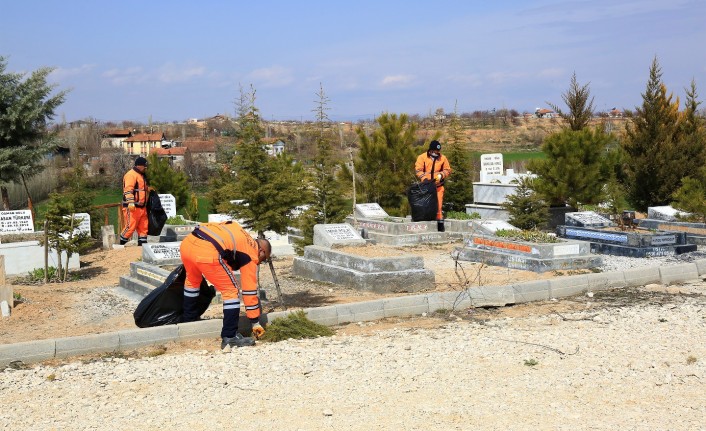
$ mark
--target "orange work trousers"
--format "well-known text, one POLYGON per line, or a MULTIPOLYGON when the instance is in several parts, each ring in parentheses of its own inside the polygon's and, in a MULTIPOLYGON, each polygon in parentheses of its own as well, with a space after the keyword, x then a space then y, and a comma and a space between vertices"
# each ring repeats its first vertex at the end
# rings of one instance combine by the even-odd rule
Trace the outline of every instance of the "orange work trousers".
POLYGON ((148 219, 146 207, 135 207, 133 211, 129 211, 127 207, 123 207, 122 209, 125 222, 125 227, 120 234, 121 239, 128 241, 132 238, 133 233, 137 230, 138 237, 143 238, 146 240, 148 232, 148 219))
POLYGON ((437 187, 437 193, 438 207, 437 220, 443 220, 442 207, 444 193, 444 189, 445 190, 443 186, 439 187, 437 187))
POLYGON ((218 252, 210 242, 198 238, 193 235, 188 235, 182 242, 180 246, 180 251, 182 262, 186 271, 185 288, 186 289, 196 293, 199 289, 203 275, 221 294, 223 301, 227 301, 234 305, 239 305, 239 285, 234 273, 228 264, 220 257, 218 252))

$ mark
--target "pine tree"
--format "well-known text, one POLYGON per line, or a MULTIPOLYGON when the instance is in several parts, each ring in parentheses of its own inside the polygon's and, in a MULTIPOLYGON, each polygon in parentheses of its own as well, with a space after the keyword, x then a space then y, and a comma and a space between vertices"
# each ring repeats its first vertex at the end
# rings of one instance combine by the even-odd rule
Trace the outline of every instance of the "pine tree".
POLYGON ((408 114, 394 114, 384 113, 376 119, 379 127, 373 131, 372 136, 368 136, 362 128, 357 129, 360 147, 355 163, 356 177, 359 181, 357 189, 364 201, 377 203, 392 215, 407 215, 408 203, 405 197, 407 187, 415 180, 414 167, 416 156, 413 146, 417 124, 409 121, 408 114))
POLYGON ((445 180, 444 186, 445 190, 443 206, 446 211, 456 211, 465 212, 465 205, 473 202, 473 165, 463 134, 462 124, 456 106, 449 125, 449 134, 444 153, 448 159, 453 171, 449 178, 445 180))
POLYGON ((236 106, 239 117, 239 142, 236 148, 236 154, 228 165, 222 166, 221 173, 212 183, 212 192, 209 194, 217 211, 228 213, 237 219, 242 219, 247 227, 256 231, 261 237, 267 229, 283 234, 289 224, 291 211, 302 202, 301 186, 304 182, 304 170, 287 154, 281 154, 274 157, 269 157, 262 142, 264 133, 258 109, 255 104, 256 93, 252 85, 247 93, 240 87, 240 97, 236 101, 236 106), (243 200, 240 204, 230 202, 236 200, 243 200))
POLYGON ((643 102, 635 111, 626 127, 626 134, 622 144, 627 157, 625 168, 626 177, 625 184, 629 200, 637 210, 644 211, 650 206, 667 204, 678 187, 682 178, 692 172, 693 165, 678 153, 684 149, 677 145, 679 140, 680 116, 678 111, 679 101, 672 102, 672 94, 667 95, 667 90, 661 79, 662 73, 656 57, 652 63, 645 92, 642 94, 643 102))
POLYGON ((46 218, 47 222, 47 234, 49 246, 57 251, 58 257, 57 275, 60 281, 66 281, 68 277, 68 263, 72 255, 88 249, 94 242, 88 233, 75 230, 82 221, 70 216, 76 213, 89 213, 92 222, 98 220, 97 215, 91 209, 95 193, 88 191, 85 172, 80 165, 70 171, 64 180, 66 184, 57 192, 51 193, 47 207, 46 218), (66 252, 66 264, 63 270, 61 256, 62 252, 66 252))
POLYGON ((175 198, 176 204, 178 208, 182 208, 186 207, 190 192, 190 188, 186 174, 182 171, 178 171, 173 168, 166 159, 160 159, 155 153, 148 155, 148 163, 149 167, 146 173, 149 186, 155 189, 158 193, 165 194, 172 194, 175 198))
POLYGON ((546 155, 546 159, 533 159, 528 164, 528 169, 539 177, 532 184, 543 198, 553 206, 563 206, 567 204, 575 208, 580 204, 597 204, 604 198, 604 186, 613 175, 613 161, 616 155, 609 150, 615 140, 601 128, 589 128, 588 125, 593 115, 593 102, 588 84, 582 86, 578 83, 574 72, 569 89, 561 95, 569 110, 566 114, 554 105, 550 105, 568 122, 565 128, 546 137, 542 145, 542 150, 546 155))
MULTIPOLYGON (((67 91, 61 91, 51 96, 56 86, 47 83, 47 78, 53 69, 49 68, 40 68, 29 75, 6 72, 7 60, 0 55, 0 183, 20 182, 42 171, 43 167, 41 163, 44 155, 52 147, 52 138, 47 129, 48 121, 54 117, 56 108, 64 102, 67 91)), ((9 201, 7 188, 3 185, 0 189, 5 210, 9 210, 9 201)))
POLYGON ((541 229, 546 225, 549 218, 549 206, 535 190, 534 179, 530 177, 522 177, 518 183, 515 193, 507 196, 506 201, 500 205, 509 213, 509 223, 520 229, 526 230, 541 229))
POLYGON ((316 119, 314 133, 317 146, 317 152, 314 158, 314 165, 310 177, 311 200, 308 210, 302 213, 298 219, 298 227, 302 230, 303 240, 298 241, 296 245, 299 252, 305 246, 313 243, 313 229, 316 224, 337 223, 343 221, 348 212, 345 197, 345 187, 342 181, 336 174, 341 162, 335 158, 332 149, 332 142, 335 137, 325 128, 330 122, 327 113, 329 100, 324 91, 322 86, 317 94, 316 107, 313 111, 316 119))
POLYGON ((556 105, 548 103, 568 124, 570 129, 574 131, 582 130, 587 127, 593 116, 593 102, 594 98, 590 96, 589 84, 579 85, 575 73, 572 76, 569 90, 562 94, 562 98, 569 109, 569 113, 565 113, 556 105))

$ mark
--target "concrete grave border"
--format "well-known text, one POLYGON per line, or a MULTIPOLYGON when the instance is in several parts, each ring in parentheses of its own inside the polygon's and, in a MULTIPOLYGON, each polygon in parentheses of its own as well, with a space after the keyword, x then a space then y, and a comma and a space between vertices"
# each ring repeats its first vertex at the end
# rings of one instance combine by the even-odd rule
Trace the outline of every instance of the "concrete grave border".
MULTIPOLYGON (((463 291, 432 293, 304 309, 310 319, 320 324, 331 325, 393 317, 413 316, 458 307, 498 306, 577 295, 585 292, 637 286, 653 283, 670 284, 706 278, 706 258, 689 263, 667 266, 634 268, 623 271, 587 274, 524 282, 510 285, 474 287, 463 291)), ((114 352, 170 342, 199 338, 215 338, 219 336, 222 323, 221 318, 152 328, 123 330, 114 332, 0 345, 0 368, 17 361, 29 364, 56 358, 68 358, 76 355, 114 352)), ((270 313, 262 316, 263 323, 284 317, 294 310, 270 313)), ((241 329, 250 330, 249 321, 241 315, 241 329)))

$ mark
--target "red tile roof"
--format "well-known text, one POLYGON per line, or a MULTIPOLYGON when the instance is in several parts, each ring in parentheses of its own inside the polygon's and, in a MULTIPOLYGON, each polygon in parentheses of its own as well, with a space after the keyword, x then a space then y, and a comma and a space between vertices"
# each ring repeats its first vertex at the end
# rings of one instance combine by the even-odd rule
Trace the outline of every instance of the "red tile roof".
POLYGON ((132 132, 128 129, 106 129, 103 133, 104 136, 109 136, 107 135, 114 136, 129 136, 132 132))
POLYGON ((144 142, 161 141, 165 138, 163 133, 139 133, 125 140, 125 142, 144 142))
POLYGON ((188 148, 182 147, 173 147, 171 148, 155 148, 150 151, 151 155, 153 153, 159 156, 184 156, 188 148))
POLYGON ((182 146, 189 149, 193 153, 203 153, 216 152, 216 146, 215 141, 209 140, 186 140, 182 142, 182 146))

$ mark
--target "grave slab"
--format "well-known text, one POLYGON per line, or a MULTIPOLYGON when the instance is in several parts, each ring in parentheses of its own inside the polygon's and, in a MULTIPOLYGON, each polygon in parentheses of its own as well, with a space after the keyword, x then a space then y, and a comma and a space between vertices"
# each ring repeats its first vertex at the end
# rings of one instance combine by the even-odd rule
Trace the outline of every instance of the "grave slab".
POLYGON ((158 243, 147 243, 142 246, 142 257, 143 261, 149 263, 157 265, 176 265, 181 264, 180 250, 179 249, 181 242, 162 242, 158 243))
POLYGON ((338 224, 318 224, 314 226, 313 244, 319 246, 329 248, 333 248, 349 246, 362 246, 366 245, 366 241, 361 236, 349 223, 340 223, 338 224))
POLYGON ((581 212, 570 212, 565 214, 565 222, 566 226, 591 227, 607 227, 615 225, 610 220, 592 211, 585 211, 581 212))
POLYGON ((520 230, 511 224, 504 220, 498 219, 491 219, 475 219, 469 221, 470 226, 474 232, 475 232, 487 235, 495 235, 498 230, 520 230))
POLYGON ((670 206, 656 206, 652 207, 648 207, 647 219, 654 219, 666 221, 678 221, 678 215, 689 215, 689 213, 678 210, 670 206))
MULTIPOLYGON (((39 245, 38 241, 26 241, 22 242, 0 244, 0 255, 5 255, 5 265, 6 275, 24 275, 38 268, 44 268, 44 247, 39 245)), ((69 269, 80 269, 80 257, 79 253, 74 253, 69 260, 69 269)), ((49 250, 49 266, 58 267, 58 255, 56 250, 49 250)), ((62 265, 66 264, 66 253, 62 251, 62 265)))
POLYGON ((384 218, 389 217, 385 210, 377 203, 364 203, 362 204, 355 204, 354 210, 356 217, 365 218, 373 218, 371 219, 384 218))

